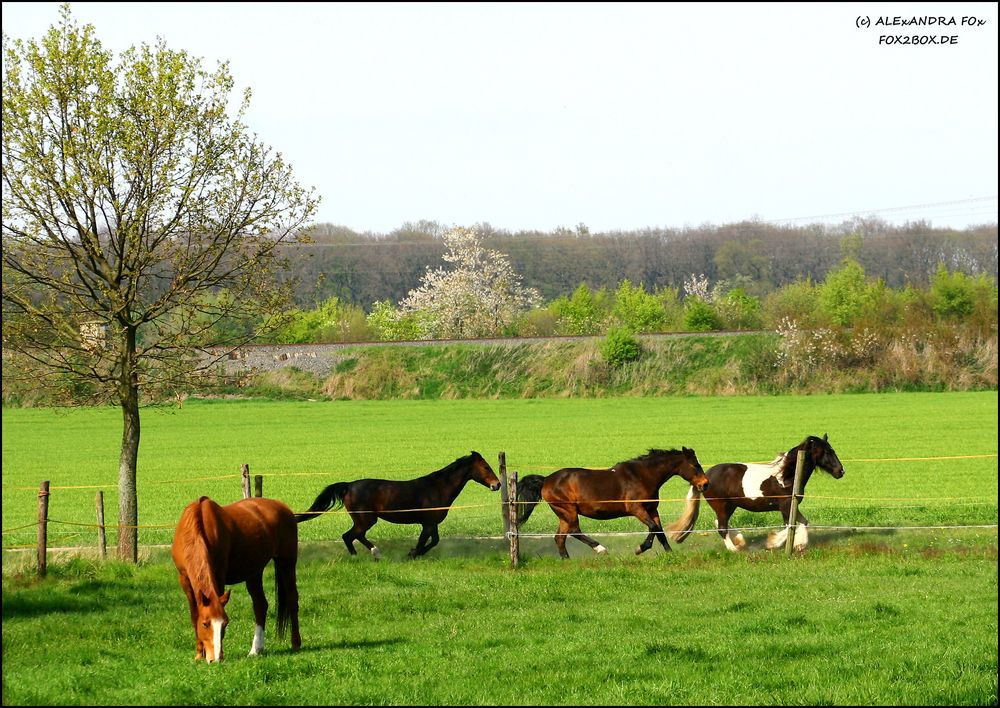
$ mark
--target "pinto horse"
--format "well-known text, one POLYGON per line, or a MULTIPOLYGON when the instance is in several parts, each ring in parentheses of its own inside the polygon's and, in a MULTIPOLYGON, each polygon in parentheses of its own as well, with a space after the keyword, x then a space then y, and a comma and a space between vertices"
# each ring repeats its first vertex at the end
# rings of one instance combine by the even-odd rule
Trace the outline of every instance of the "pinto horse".
POLYGON ((277 629, 279 637, 283 637, 287 624, 291 623, 291 641, 294 651, 301 647, 298 617, 298 594, 296 582, 297 545, 297 528, 292 510, 280 501, 263 498, 248 498, 223 506, 204 496, 184 508, 175 531, 171 553, 179 574, 179 582, 187 597, 196 639, 196 660, 203 659, 210 663, 223 659, 223 639, 229 618, 224 608, 231 596, 226 584, 245 583, 252 600, 256 626, 249 656, 260 654, 264 648, 264 627, 268 606, 263 587, 263 569, 274 559, 277 606, 277 629))
POLYGON ((351 516, 354 525, 341 536, 350 554, 355 556, 354 540, 360 541, 377 560, 382 556, 379 549, 366 538, 366 532, 380 519, 399 524, 422 524, 422 529, 417 544, 408 554, 411 559, 425 554, 439 542, 438 526, 444 521, 451 505, 468 481, 474 481, 494 491, 500 490, 500 482, 488 462, 478 452, 474 451, 439 470, 413 480, 399 481, 366 478, 350 482, 340 482, 328 486, 320 493, 307 511, 296 515, 296 521, 300 523, 312 519, 324 512, 343 506, 351 516))
MULTIPOLYGON (((729 551, 739 551, 747 546, 742 533, 731 534, 728 522, 737 507, 754 512, 780 511, 785 523, 785 530, 770 534, 765 547, 771 549, 783 546, 787 539, 793 483, 798 452, 803 449, 805 453, 800 483, 802 493, 813 471, 818 467, 837 479, 844 475, 844 468, 825 433, 823 438, 809 436, 801 443, 769 463, 721 463, 710 468, 707 474, 711 484, 704 497, 716 514, 716 527, 729 551)), ((671 530, 671 538, 678 543, 684 541, 693 528, 698 516, 700 499, 698 490, 693 489, 688 492, 684 513, 671 530)), ((798 511, 794 545, 796 550, 803 550, 808 544, 808 519, 798 511)), ((795 496, 800 503, 802 499, 801 493, 795 496)))
POLYGON ((561 522, 555 540, 560 557, 567 558, 566 537, 571 534, 600 554, 608 551, 602 544, 582 533, 579 523, 579 515, 599 520, 635 516, 649 528, 649 536, 635 549, 637 555, 651 549, 654 539, 658 539, 666 551, 671 550, 658 513, 658 491, 668 478, 678 474, 701 492, 710 484, 694 451, 685 447, 681 451, 652 449, 645 455, 619 463, 608 469, 563 468, 547 476, 527 475, 517 483, 517 493, 520 504, 517 523, 524 523, 542 498, 547 502, 561 522))

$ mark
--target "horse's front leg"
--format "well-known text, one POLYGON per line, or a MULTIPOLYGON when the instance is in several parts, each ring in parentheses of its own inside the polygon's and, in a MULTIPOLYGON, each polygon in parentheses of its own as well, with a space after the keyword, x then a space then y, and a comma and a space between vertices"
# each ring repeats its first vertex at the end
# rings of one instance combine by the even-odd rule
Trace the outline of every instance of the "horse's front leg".
POLYGON ((786 543, 789 531, 790 509, 790 501, 786 499, 782 501, 779 507, 785 527, 779 531, 772 531, 768 536, 765 546, 768 550, 783 547, 786 543))
POLYGON ((268 609, 268 605, 263 586, 263 574, 254 577, 249 577, 246 581, 246 587, 251 598, 255 620, 255 627, 252 645, 248 656, 260 655, 264 651, 265 622, 268 609))
POLYGON ((809 521, 801 512, 797 512, 797 523, 795 528, 793 546, 796 551, 804 551, 808 544, 808 527, 809 521))
POLYGON ((436 525, 430 525, 424 524, 415 547, 409 551, 408 556, 411 558, 415 558, 425 553, 437 543, 436 536, 436 525), (434 542, 429 545, 426 545, 433 535, 435 538, 434 542))
POLYGON ((203 644, 198 636, 197 627, 198 618, 196 601, 192 585, 185 574, 179 574, 179 582, 188 600, 190 616, 196 639, 196 649, 195 660, 205 659, 205 652, 203 644))
POLYGON ((649 528, 650 532, 646 538, 636 549, 635 553, 639 555, 649 550, 652 546, 654 539, 658 538, 666 551, 671 551, 664 532, 660 523, 658 515, 655 508, 651 511, 643 506, 637 506, 630 510, 632 514, 645 524, 649 528))

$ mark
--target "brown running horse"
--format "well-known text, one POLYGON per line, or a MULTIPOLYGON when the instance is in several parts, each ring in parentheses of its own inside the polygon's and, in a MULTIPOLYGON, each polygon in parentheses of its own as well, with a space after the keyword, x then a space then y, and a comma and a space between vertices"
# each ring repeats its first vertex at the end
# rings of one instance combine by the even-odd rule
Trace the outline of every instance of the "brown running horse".
POLYGON ((554 539, 560 556, 567 559, 566 536, 571 535, 588 545, 599 554, 608 550, 598 542, 582 533, 579 523, 580 515, 599 520, 616 518, 631 515, 643 522, 649 530, 648 536, 636 549, 636 555, 651 549, 654 538, 660 541, 666 551, 671 550, 658 513, 658 491, 668 478, 678 474, 701 492, 710 484, 694 451, 685 447, 681 451, 652 449, 645 455, 619 463, 608 469, 563 468, 547 476, 527 475, 517 483, 517 492, 519 505, 518 525, 526 521, 539 501, 545 499, 561 523, 554 539))
POLYGON ((441 469, 413 480, 399 481, 380 479, 363 479, 329 485, 320 493, 307 511, 296 515, 296 519, 300 524, 342 504, 353 520, 353 526, 341 536, 350 554, 355 556, 354 540, 360 541, 377 560, 381 557, 379 549, 366 538, 366 533, 380 519, 399 524, 420 524, 422 528, 417 544, 408 554, 411 559, 425 554, 439 543, 438 525, 444 521, 452 504, 467 482, 474 481, 494 491, 500 490, 500 482, 488 462, 476 450, 441 469))
POLYGON ((292 649, 298 650, 301 645, 298 617, 298 594, 296 582, 297 545, 297 527, 292 510, 280 501, 263 498, 248 498, 223 507, 205 496, 185 507, 176 528, 172 548, 172 555, 179 574, 179 582, 188 600, 192 625, 196 636, 196 659, 206 659, 209 663, 221 661, 223 657, 223 639, 229 618, 225 610, 231 592, 224 589, 227 584, 245 583, 252 600, 256 625, 250 655, 260 654, 264 648, 264 627, 268 606, 262 583, 263 569, 274 559, 277 606, 277 631, 282 638, 290 620, 292 649))

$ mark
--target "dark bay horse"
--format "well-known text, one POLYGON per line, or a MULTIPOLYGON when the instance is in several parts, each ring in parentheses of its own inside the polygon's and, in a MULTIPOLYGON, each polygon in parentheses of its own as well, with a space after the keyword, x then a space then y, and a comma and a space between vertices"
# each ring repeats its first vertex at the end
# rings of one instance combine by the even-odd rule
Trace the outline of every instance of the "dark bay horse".
POLYGON ((360 541, 376 559, 381 557, 379 549, 366 538, 366 532, 380 519, 399 524, 421 524, 422 528, 417 544, 408 554, 411 559, 425 554, 439 542, 438 526, 446 517, 450 507, 467 482, 475 481, 494 491, 500 490, 500 482, 487 461, 475 450, 439 470, 413 480, 397 481, 369 478, 329 485, 320 493, 307 512, 295 515, 300 524, 342 504, 353 520, 353 526, 341 536, 350 554, 355 555, 354 540, 360 541))
MULTIPOLYGON (((785 523, 785 530, 770 533, 766 546, 770 549, 783 546, 787 540, 793 482, 798 451, 805 450, 800 492, 804 491, 812 472, 818 467, 837 479, 844 475, 844 468, 825 433, 823 438, 810 436, 769 463, 723 463, 713 466, 707 473, 710 483, 709 489, 704 492, 704 497, 717 515, 716 526, 727 548, 736 552, 747 546, 742 533, 731 534, 728 521, 736 509, 740 508, 755 512, 780 511, 785 523)), ((691 489, 687 496, 684 514, 671 529, 671 538, 679 543, 689 535, 698 517, 700 497, 698 491, 691 489)), ((808 544, 808 520, 798 509, 794 545, 796 550, 803 550, 808 544)), ((797 497, 800 503, 803 497, 800 493, 797 497)))
POLYGON ((245 583, 252 600, 256 626, 249 655, 260 654, 264 648, 264 627, 268 606, 263 587, 262 577, 265 566, 274 559, 277 606, 277 628, 279 637, 283 637, 287 624, 291 623, 291 648, 298 650, 301 645, 298 617, 298 594, 296 582, 297 545, 297 528, 292 510, 280 501, 263 498, 248 498, 223 507, 205 496, 185 507, 176 528, 172 546, 172 555, 179 574, 179 582, 188 600, 192 625, 196 636, 196 659, 206 659, 209 663, 221 661, 223 657, 223 639, 229 618, 224 608, 231 596, 225 585, 245 583))
POLYGON ((651 549, 654 538, 659 540, 666 551, 671 550, 658 515, 658 491, 668 478, 679 475, 700 491, 710 484, 694 451, 685 447, 681 451, 652 449, 645 455, 619 463, 608 469, 563 468, 547 476, 527 475, 517 483, 517 492, 519 505, 518 525, 526 521, 539 501, 545 499, 561 523, 554 539, 560 556, 567 559, 566 536, 571 535, 585 543, 598 553, 606 553, 607 549, 598 542, 582 533, 579 524, 579 515, 601 520, 633 515, 647 526, 649 534, 636 550, 636 555, 651 549))

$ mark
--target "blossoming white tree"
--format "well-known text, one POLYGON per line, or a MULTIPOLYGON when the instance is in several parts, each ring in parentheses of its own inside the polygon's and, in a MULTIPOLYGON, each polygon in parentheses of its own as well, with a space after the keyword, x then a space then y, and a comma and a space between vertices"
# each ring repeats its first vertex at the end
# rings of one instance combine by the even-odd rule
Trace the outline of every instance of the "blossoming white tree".
POLYGON ((451 267, 428 268, 419 287, 411 290, 406 298, 400 302, 400 315, 420 313, 421 335, 426 338, 472 338, 498 335, 520 314, 540 302, 541 296, 534 288, 524 287, 505 254, 484 247, 482 234, 476 228, 454 227, 442 236, 448 250, 442 258, 451 267))

